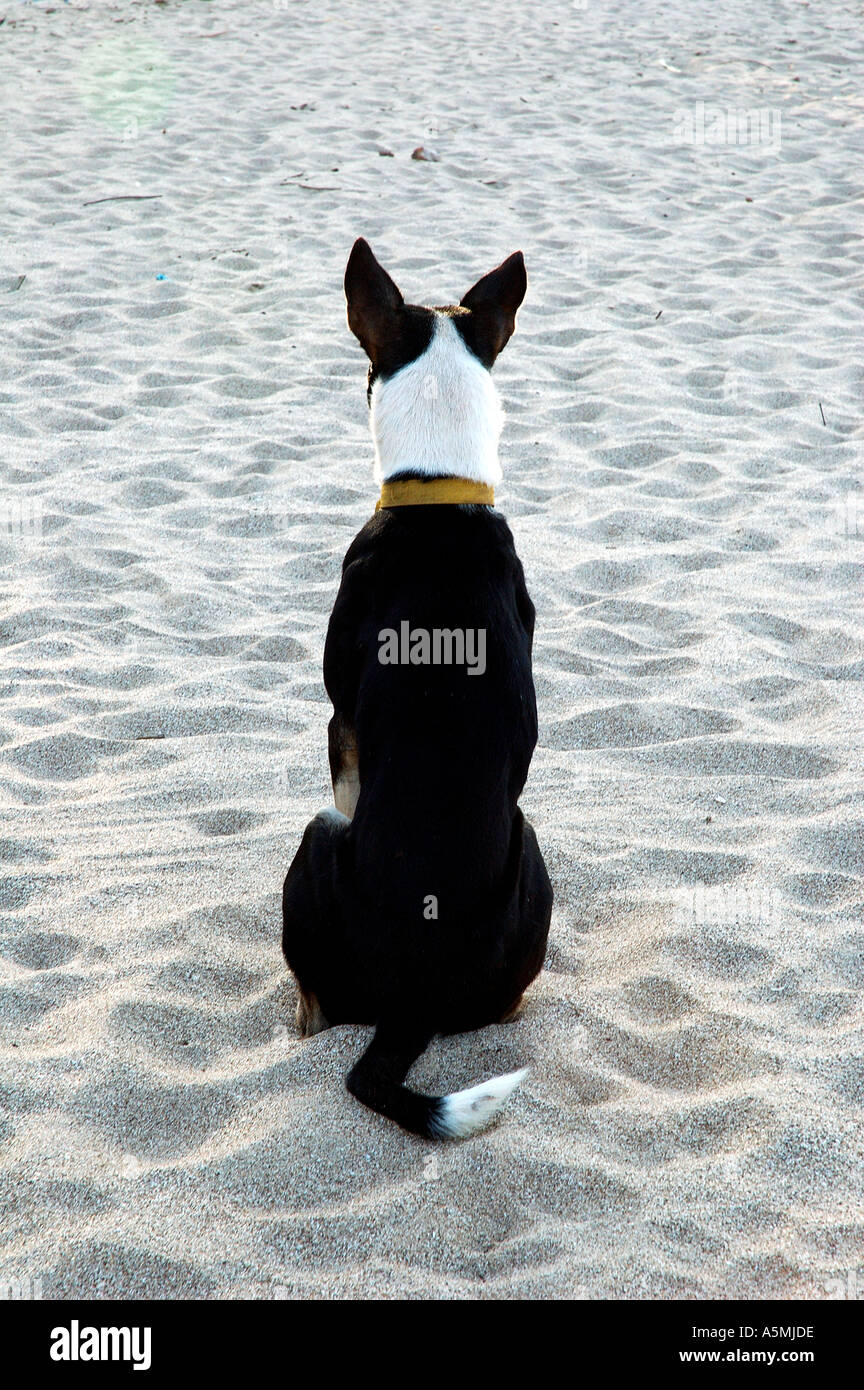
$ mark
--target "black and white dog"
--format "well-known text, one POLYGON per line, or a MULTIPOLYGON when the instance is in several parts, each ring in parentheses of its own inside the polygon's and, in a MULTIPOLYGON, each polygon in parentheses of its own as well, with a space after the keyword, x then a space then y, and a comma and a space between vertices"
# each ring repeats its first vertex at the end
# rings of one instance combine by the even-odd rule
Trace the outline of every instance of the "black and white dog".
POLYGON ((345 278, 349 325, 370 358, 368 390, 381 501, 347 552, 325 645, 324 683, 335 710, 328 731, 335 809, 324 810, 308 825, 283 889, 283 953, 301 988, 298 1023, 305 1036, 338 1023, 375 1024, 374 1038, 346 1080, 354 1097, 413 1132, 431 1138, 464 1137, 487 1123, 526 1074, 521 1070, 439 1099, 414 1093, 402 1083, 434 1035, 472 1030, 511 1018, 544 959, 552 905, 552 889, 533 830, 517 807, 538 733, 531 655, 535 613, 508 525, 491 504, 500 472, 497 449, 503 416, 489 370, 512 333, 527 284, 522 254, 517 252, 477 283, 458 305, 432 309, 409 304, 362 238, 352 248, 345 278))

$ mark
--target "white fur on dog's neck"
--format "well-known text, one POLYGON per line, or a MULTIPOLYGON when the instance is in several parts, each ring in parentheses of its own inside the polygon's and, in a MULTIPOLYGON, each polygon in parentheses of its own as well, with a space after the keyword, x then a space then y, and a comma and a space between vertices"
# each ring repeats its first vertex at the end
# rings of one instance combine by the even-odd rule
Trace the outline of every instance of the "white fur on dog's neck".
POLYGON ((469 350, 448 315, 438 313, 430 345, 422 355, 386 380, 379 379, 372 385, 371 426, 375 447, 375 480, 381 483, 409 469, 430 477, 457 476, 494 486, 502 478, 497 447, 504 417, 500 401, 489 372, 469 350))

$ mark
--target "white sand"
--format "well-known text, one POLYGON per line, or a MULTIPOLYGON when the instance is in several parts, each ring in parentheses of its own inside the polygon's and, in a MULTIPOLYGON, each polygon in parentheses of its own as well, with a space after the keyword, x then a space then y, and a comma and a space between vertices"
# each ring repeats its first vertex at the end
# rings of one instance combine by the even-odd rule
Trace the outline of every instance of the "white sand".
POLYGON ((864 507, 860 397, 861 41, 858 5, 667 0, 656 5, 378 2, 2 4, 0 56, 7 82, 2 148, 2 568, 0 774, 4 804, 0 1008, 2 1279, 41 1280, 45 1296, 395 1297, 828 1296, 864 1266, 862 1151, 864 507), (308 816, 329 800, 321 652, 343 552, 374 504, 361 352, 346 330, 340 280, 353 238, 362 232, 410 297, 446 303, 517 246, 527 255, 530 294, 496 376, 508 410, 499 501, 514 529, 539 617, 535 659, 542 733, 523 803, 545 850, 558 897, 547 967, 515 1024, 433 1044, 412 1079, 445 1091, 529 1062, 533 1071, 493 1132, 465 1144, 435 1149, 362 1110, 341 1085, 367 1034, 345 1026, 301 1043, 279 948, 281 881, 308 816), (682 144, 675 127, 700 104, 768 111, 767 137, 757 146, 682 144), (421 143, 440 161, 411 161, 421 143))

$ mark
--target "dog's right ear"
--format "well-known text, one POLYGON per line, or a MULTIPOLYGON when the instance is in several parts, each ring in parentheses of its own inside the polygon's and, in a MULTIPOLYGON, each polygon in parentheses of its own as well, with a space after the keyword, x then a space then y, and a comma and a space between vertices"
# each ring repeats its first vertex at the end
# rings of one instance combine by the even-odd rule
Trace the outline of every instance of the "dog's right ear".
POLYGON ((344 284, 347 303, 348 326, 358 339, 373 364, 377 365, 386 344, 391 343, 398 334, 404 299, 395 283, 379 263, 365 239, 359 237, 354 244, 347 265, 344 284))
POLYGON ((517 312, 527 291, 527 278, 522 251, 517 251, 477 282, 461 300, 461 305, 472 312, 471 347, 489 369, 514 332, 517 312))

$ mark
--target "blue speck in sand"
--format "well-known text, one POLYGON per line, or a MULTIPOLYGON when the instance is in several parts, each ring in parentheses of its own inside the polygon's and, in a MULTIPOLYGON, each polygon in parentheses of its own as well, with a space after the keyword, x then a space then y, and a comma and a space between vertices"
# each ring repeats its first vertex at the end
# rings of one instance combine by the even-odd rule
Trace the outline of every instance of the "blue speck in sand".
POLYGON ((157 274, 156 278, 158 282, 159 281, 164 281, 168 278, 165 274, 157 274))

